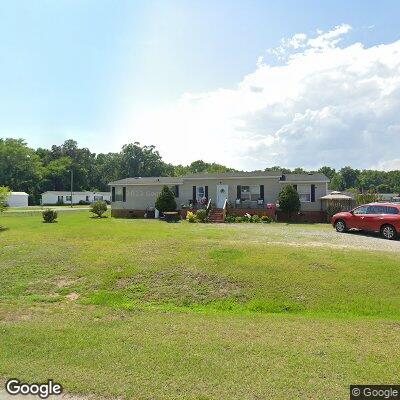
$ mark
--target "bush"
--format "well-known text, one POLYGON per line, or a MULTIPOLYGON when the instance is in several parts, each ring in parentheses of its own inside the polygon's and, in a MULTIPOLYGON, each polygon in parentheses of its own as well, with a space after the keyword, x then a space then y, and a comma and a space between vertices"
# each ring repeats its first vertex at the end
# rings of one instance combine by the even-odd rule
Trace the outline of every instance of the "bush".
POLYGON ((235 222, 238 223, 246 222, 245 219, 245 217, 238 216, 236 217, 235 218, 235 222))
POLYGON ((82 200, 81 199, 78 203, 78 205, 89 205, 90 203, 86 201, 82 200))
POLYGON ((267 216, 262 216, 261 218, 262 222, 267 223, 271 223, 273 221, 271 217, 267 216))
POLYGON ((291 185, 286 185, 279 194, 279 208, 284 212, 288 214, 289 220, 291 219, 292 214, 298 212, 300 209, 300 203, 299 196, 296 189, 291 185))
POLYGON ((107 204, 105 201, 99 200, 100 201, 96 201, 91 205, 90 212, 96 214, 97 216, 97 217, 101 218, 103 214, 107 211, 107 204))
POLYGON ((186 220, 190 223, 195 223, 196 221, 196 217, 194 213, 190 211, 188 211, 186 216, 186 220))
POLYGON ((257 215, 253 215, 250 220, 250 222, 255 223, 261 223, 262 219, 257 215))
POLYGON ((236 217, 232 215, 228 215, 227 217, 226 215, 225 222, 230 223, 235 223, 236 221, 236 217))
POLYGON ((42 212, 43 219, 45 223, 51 223, 56 222, 57 216, 58 216, 57 211, 51 209, 47 209, 42 212))
POLYGON ((175 199, 175 195, 173 191, 167 186, 165 185, 160 193, 157 198, 155 204, 156 209, 158 209, 160 213, 167 212, 171 212, 175 211, 177 207, 175 199))
POLYGON ((201 222, 202 223, 206 222, 207 217, 207 213, 205 209, 198 209, 196 213, 196 217, 197 221, 201 222))

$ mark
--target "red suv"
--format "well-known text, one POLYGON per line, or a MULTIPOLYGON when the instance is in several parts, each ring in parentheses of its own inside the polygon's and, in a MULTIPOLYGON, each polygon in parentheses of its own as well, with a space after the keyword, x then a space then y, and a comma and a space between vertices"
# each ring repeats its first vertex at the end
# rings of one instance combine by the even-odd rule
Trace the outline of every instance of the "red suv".
POLYGON ((342 212, 335 214, 332 218, 332 223, 338 232, 345 232, 351 229, 356 229, 368 231, 380 232, 383 237, 390 240, 395 239, 400 231, 400 204, 386 203, 372 203, 370 204, 360 206, 348 212, 342 212))

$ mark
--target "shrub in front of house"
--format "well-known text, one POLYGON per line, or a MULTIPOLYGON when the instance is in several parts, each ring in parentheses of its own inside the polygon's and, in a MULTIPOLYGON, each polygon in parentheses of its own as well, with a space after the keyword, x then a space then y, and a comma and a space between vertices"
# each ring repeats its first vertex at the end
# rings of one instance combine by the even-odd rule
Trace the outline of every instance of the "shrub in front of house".
POLYGON ((232 215, 228 215, 227 217, 226 215, 225 222, 228 223, 235 223, 236 221, 236 217, 232 215))
POLYGON ((197 221, 202 223, 206 222, 207 217, 207 213, 205 209, 198 209, 196 213, 196 217, 197 221))
POLYGON ((271 217, 264 215, 266 216, 262 216, 261 218, 262 222, 267 223, 271 223, 273 221, 271 217))
POLYGON ((42 212, 43 222, 47 223, 51 223, 56 222, 56 220, 58 216, 57 211, 51 209, 47 209, 42 212))
POLYGON ((243 216, 238 216, 230 215, 226 216, 225 221, 225 222, 230 223, 259 223, 264 222, 269 223, 273 221, 269 216, 263 216, 261 217, 257 215, 253 215, 247 214, 243 216))
POLYGON ((91 205, 90 212, 96 215, 97 215, 100 219, 107 210, 107 204, 105 201, 99 200, 97 201, 96 201, 91 205))
POLYGON ((162 189, 156 200, 155 205, 156 208, 161 214, 165 212, 171 212, 176 211, 177 205, 176 206, 175 196, 174 192, 167 186, 165 185, 162 189))
POLYGON ((190 223, 195 223, 196 221, 196 217, 194 213, 190 211, 188 211, 186 216, 186 220, 190 223))
POLYGON ((80 200, 78 203, 78 205, 89 205, 90 203, 88 201, 80 200))
POLYGON ((291 185, 286 185, 279 194, 279 208, 284 212, 288 214, 289 220, 291 219, 292 214, 299 212, 300 208, 300 201, 298 193, 296 189, 291 185))

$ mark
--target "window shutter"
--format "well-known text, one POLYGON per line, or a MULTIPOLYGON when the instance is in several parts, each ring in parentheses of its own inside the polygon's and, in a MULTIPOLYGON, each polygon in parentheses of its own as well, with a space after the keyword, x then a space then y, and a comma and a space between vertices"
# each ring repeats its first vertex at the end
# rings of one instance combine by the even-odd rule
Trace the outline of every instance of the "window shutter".
POLYGON ((196 201, 196 186, 193 186, 192 197, 193 202, 195 203, 196 201))
POLYGON ((126 202, 126 187, 123 187, 123 202, 126 202))
POLYGON ((263 201, 264 199, 264 185, 260 185, 260 197, 263 201))
POLYGON ((237 199, 241 199, 241 185, 237 185, 237 199))
POLYGON ((112 202, 115 202, 115 187, 112 187, 112 202))
POLYGON ((311 187, 311 202, 315 202, 315 184, 312 184, 311 187))
POLYGON ((205 196, 207 199, 208 201, 208 186, 205 186, 205 196))
POLYGON ((178 198, 179 196, 179 185, 175 185, 175 197, 178 198))
POLYGON ((297 184, 295 184, 296 185, 293 185, 294 188, 297 192, 297 184))

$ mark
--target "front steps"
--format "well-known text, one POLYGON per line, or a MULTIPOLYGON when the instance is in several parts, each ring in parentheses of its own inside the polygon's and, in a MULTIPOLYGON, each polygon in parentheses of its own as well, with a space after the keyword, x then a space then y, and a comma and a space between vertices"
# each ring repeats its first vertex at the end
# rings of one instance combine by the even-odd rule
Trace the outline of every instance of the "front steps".
POLYGON ((224 222, 223 209, 216 208, 212 208, 209 212, 208 217, 208 221, 214 223, 222 223, 224 222))

